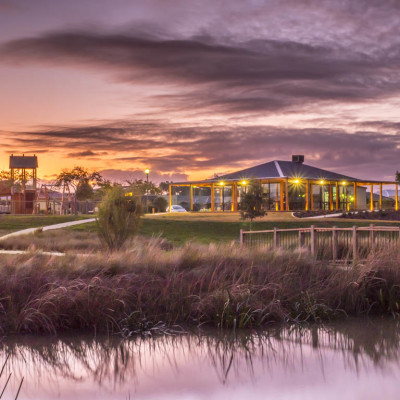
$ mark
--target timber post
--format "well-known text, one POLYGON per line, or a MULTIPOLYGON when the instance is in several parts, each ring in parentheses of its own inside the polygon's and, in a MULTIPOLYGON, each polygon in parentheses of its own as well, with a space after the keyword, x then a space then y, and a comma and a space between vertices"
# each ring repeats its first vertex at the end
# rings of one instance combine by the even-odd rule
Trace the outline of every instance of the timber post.
POLYGON ((240 229, 240 245, 243 245, 244 243, 244 236, 243 229, 240 229))
POLYGON ((310 236, 311 250, 311 254, 314 258, 316 254, 316 235, 315 226, 313 225, 311 225, 310 230, 310 236))
POLYGON ((358 203, 357 194, 357 184, 355 181, 353 186, 354 188, 354 210, 357 210, 358 206, 357 201, 358 203))
POLYGON ((370 224, 369 227, 370 235, 370 245, 371 251, 374 251, 375 245, 375 239, 374 224, 370 224))
POLYGON ((305 210, 308 211, 309 209, 309 180, 306 180, 306 185, 305 202, 305 210))
POLYGON ((279 233, 276 227, 274 229, 274 249, 275 251, 278 250, 279 246, 279 233))
POLYGON ((338 258, 338 233, 337 228, 335 225, 332 229, 332 257, 333 261, 336 261, 338 258))
POLYGON ((211 188, 211 211, 214 212, 215 210, 215 190, 214 183, 212 183, 211 188))
POLYGON ((301 250, 303 246, 303 232, 300 230, 299 229, 298 236, 298 243, 299 249, 301 252, 301 250))
POLYGON ((193 194, 194 190, 193 185, 190 185, 190 211, 193 211, 193 207, 194 193, 193 194))
POLYGON ((371 194, 370 205, 370 210, 371 212, 374 211, 374 207, 373 192, 373 184, 371 184, 370 187, 371 194))
POLYGON ((353 259, 354 261, 357 257, 358 253, 357 233, 357 226, 353 226, 352 229, 353 234, 352 235, 352 241, 353 255, 353 259))

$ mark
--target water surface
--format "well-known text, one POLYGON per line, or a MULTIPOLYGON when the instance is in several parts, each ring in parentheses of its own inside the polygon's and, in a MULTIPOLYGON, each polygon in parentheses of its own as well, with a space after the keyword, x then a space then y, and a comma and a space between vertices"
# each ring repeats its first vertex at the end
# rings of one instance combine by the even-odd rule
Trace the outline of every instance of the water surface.
POLYGON ((272 328, 263 332, 232 334, 208 333, 126 340, 117 338, 25 337, 3 339, 0 345, 0 358, 1 366, 7 360, 0 381, 1 390, 12 373, 2 399, 14 399, 22 378, 24 378, 19 399, 205 399, 342 399, 400 399, 400 324, 393 320, 381 320, 367 321, 354 320, 320 327, 314 326, 299 328, 272 328))

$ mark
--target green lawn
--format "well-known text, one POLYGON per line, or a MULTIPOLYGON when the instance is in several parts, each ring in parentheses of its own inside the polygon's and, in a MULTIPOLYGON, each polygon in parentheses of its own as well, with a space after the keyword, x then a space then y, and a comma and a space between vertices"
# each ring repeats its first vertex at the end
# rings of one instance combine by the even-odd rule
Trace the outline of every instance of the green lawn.
POLYGON ((68 216, 52 215, 47 216, 45 215, 0 215, 0 232, 4 233, 11 232, 34 227, 38 227, 72 221, 89 218, 89 216, 84 216, 66 215, 68 216))
MULTIPOLYGON (((213 242, 228 242, 234 240, 239 240, 239 233, 240 229, 249 230, 249 222, 229 222, 222 220, 204 220, 185 218, 185 219, 170 217, 172 218, 144 218, 140 227, 139 234, 149 237, 153 235, 159 235, 176 244, 182 244, 188 241, 194 241, 207 244, 213 242)), ((312 225, 329 227, 334 226, 342 227, 361 226, 368 226, 372 221, 338 220, 293 220, 280 221, 276 220, 257 222, 253 222, 253 230, 263 230, 272 229, 276 227, 284 229, 291 228, 308 227, 312 225)), ((77 231, 95 231, 95 223, 90 223, 67 228, 77 231)), ((391 225, 398 226, 400 223, 376 221, 374 225, 391 225)))

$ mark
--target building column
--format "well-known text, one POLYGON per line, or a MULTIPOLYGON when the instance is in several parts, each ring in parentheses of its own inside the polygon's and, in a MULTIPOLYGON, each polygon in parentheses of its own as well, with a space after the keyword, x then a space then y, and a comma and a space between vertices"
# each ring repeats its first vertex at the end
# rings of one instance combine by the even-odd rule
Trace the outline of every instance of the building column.
POLYGON ((370 211, 373 211, 374 209, 373 191, 373 184, 371 184, 370 187, 371 192, 370 205, 370 211))
POLYGON ((289 196, 288 183, 288 179, 286 179, 285 184, 285 191, 286 207, 286 211, 289 211, 289 196))
POLYGON ((313 185, 314 184, 310 183, 310 190, 311 206, 311 211, 315 210, 314 209, 314 204, 313 189, 313 185))
POLYGON ((357 184, 355 181, 353 185, 354 189, 354 210, 357 210, 357 184))
POLYGON ((335 184, 336 192, 336 210, 340 209, 339 208, 339 186, 337 180, 335 184))
POLYGON ((193 185, 190 185, 190 211, 193 211, 193 189, 194 191, 193 185))
POLYGON ((380 183, 380 187, 379 200, 379 208, 381 211, 382 207, 382 183, 380 183))
POLYGON ((235 183, 232 183, 232 211, 237 211, 237 183, 233 182, 235 183))
POLYGON ((169 185, 169 213, 171 213, 172 199, 172 187, 173 186, 169 185))
POLYGON ((309 182, 310 181, 306 180, 306 190, 305 197, 306 195, 305 202, 305 210, 308 211, 309 207, 309 182))
POLYGON ((395 187, 395 209, 397 212, 399 208, 398 205, 398 185, 396 182, 395 187))
POLYGON ((280 211, 283 211, 284 209, 284 199, 283 195, 284 187, 283 181, 281 181, 280 184, 280 211))
POLYGON ((333 209, 333 192, 332 185, 333 184, 329 183, 329 208, 331 212, 333 209))
POLYGON ((211 188, 211 211, 214 212, 215 210, 215 188, 214 183, 212 183, 211 188))

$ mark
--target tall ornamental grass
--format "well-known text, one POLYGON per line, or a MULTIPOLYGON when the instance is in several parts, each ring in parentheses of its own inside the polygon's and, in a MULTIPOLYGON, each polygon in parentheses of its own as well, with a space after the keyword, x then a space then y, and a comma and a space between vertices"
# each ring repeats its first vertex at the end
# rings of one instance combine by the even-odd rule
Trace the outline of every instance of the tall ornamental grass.
POLYGON ((143 243, 133 243, 129 250, 95 254, 87 256, 71 255, 53 258, 35 253, 18 256, 1 256, 0 261, 0 334, 80 331, 120 333, 128 335, 179 325, 185 327, 207 325, 223 329, 257 328, 273 322, 316 322, 351 316, 381 315, 400 316, 400 250, 393 250, 370 255, 368 259, 347 265, 338 265, 314 260, 304 253, 275 253, 262 249, 248 249, 235 245, 214 245, 206 246, 191 244, 165 251, 159 238, 143 243))

